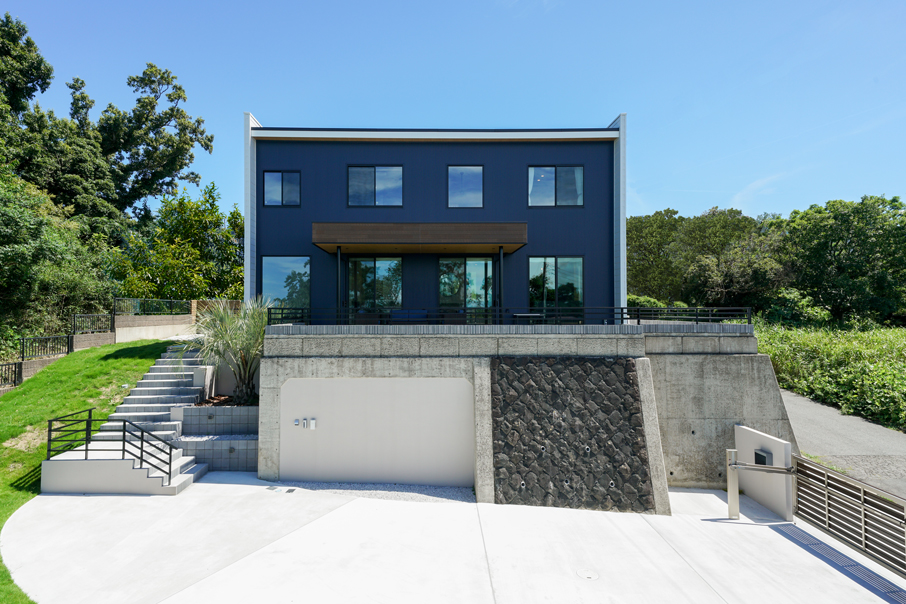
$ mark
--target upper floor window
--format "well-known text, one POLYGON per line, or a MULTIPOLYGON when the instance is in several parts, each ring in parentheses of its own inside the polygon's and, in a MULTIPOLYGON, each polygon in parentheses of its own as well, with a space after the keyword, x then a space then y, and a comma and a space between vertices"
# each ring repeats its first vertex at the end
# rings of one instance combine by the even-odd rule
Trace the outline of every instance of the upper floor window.
POLYGON ((448 166, 448 207, 455 208, 483 208, 483 166, 448 166))
POLYGON ((264 205, 269 206, 296 206, 300 205, 301 191, 301 177, 300 172, 290 172, 286 171, 282 172, 272 172, 266 171, 264 174, 264 205))
POLYGON ((528 194, 528 200, 529 206, 582 206, 584 202, 584 169, 580 166, 558 166, 556 167, 529 167, 528 172, 529 181, 528 194))
POLYGON ((401 166, 349 166, 348 171, 348 206, 402 206, 402 174, 403 170, 401 166))

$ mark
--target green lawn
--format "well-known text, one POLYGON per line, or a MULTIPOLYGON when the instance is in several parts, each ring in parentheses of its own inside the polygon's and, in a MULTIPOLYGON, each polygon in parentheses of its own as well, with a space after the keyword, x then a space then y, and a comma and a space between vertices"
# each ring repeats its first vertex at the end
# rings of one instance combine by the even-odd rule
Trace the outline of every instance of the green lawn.
MULTIPOLYGON (((21 506, 40 492, 40 465, 46 454, 46 428, 48 419, 94 407, 98 418, 105 418, 117 405, 167 347, 170 342, 146 340, 98 347, 76 352, 57 361, 0 398, 0 506, 0 527, 21 506)), ((0 601, 7 604, 30 603, 30 599, 14 584, 6 567, 0 561, 0 601)))

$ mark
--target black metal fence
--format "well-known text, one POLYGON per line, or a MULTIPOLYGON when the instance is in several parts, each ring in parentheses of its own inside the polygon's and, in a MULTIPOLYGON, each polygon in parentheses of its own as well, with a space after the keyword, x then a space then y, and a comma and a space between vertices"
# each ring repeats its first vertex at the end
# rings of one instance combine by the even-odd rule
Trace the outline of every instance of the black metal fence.
POLYGON ((50 336, 28 337, 22 338, 21 343, 21 351, 20 356, 22 360, 26 360, 44 357, 65 355, 73 352, 73 344, 72 335, 62 335, 58 336, 50 336))
POLYGON ((72 318, 72 334, 93 333, 100 333, 113 331, 114 327, 114 315, 110 314, 74 314, 72 318))
POLYGON ((268 310, 268 325, 286 324, 331 325, 383 325, 406 324, 439 325, 516 325, 520 324, 579 325, 664 323, 669 322, 704 323, 717 323, 732 322, 752 324, 751 308, 677 308, 591 307, 463 308, 382 309, 360 309, 356 310, 329 308, 312 309, 275 307, 268 310))
POLYGON ((14 362, 10 363, 0 364, 0 387, 11 386, 16 386, 22 382, 22 362, 14 362))
POLYGON ((114 298, 114 315, 168 315, 191 314, 191 301, 183 300, 145 299, 133 298, 114 298))

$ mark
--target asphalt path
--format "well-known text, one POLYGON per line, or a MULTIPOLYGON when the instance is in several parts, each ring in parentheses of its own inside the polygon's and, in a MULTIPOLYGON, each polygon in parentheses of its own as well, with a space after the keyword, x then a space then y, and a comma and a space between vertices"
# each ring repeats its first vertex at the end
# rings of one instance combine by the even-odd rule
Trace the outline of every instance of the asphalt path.
POLYGON ((786 390, 781 389, 782 396, 801 452, 818 457, 819 462, 844 470, 847 475, 906 499, 906 433, 887 428, 858 417, 841 414, 837 408, 825 405, 786 390))

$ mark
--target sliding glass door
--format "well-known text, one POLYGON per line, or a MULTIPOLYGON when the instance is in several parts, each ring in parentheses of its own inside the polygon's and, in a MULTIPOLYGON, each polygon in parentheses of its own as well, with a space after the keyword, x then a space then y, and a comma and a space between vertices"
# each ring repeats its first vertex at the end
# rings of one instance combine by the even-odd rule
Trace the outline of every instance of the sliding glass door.
POLYGON ((489 308, 494 305, 493 292, 493 258, 440 258, 439 263, 439 303, 442 308, 489 308))
POLYGON ((389 309, 397 309, 402 307, 402 263, 401 258, 375 258, 350 258, 348 262, 348 303, 351 311, 370 311, 374 312, 389 309))

